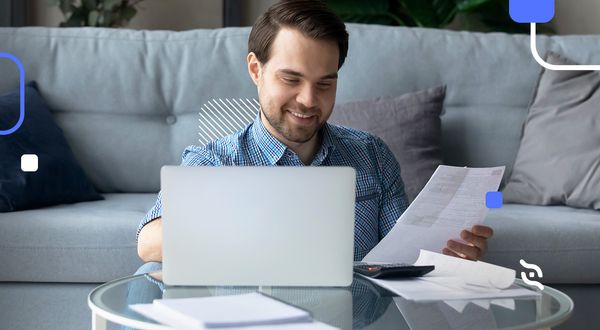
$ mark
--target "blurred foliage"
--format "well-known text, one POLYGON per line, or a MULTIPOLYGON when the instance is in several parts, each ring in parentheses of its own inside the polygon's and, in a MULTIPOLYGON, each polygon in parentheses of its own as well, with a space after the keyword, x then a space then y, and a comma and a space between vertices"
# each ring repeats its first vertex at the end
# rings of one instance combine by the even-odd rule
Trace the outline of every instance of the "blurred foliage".
MULTIPOLYGON (((417 27, 442 28, 450 28, 458 30, 483 31, 485 32, 494 31, 512 33, 529 33, 530 25, 517 23, 510 18, 508 4, 508 0, 323 0, 346 22, 417 27)), ((538 25, 538 33, 553 33, 554 31, 548 26, 538 25)))
POLYGON ((126 26, 137 13, 136 5, 144 0, 52 0, 52 4, 58 6, 66 19, 60 23, 60 27, 81 27, 85 26, 94 27, 121 27, 126 26))

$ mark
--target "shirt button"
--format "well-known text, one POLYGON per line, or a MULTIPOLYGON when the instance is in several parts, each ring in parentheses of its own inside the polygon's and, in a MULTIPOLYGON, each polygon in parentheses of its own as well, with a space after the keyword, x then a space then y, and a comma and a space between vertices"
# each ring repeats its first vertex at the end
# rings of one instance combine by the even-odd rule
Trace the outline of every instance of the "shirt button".
POLYGON ((175 116, 171 115, 169 116, 167 116, 165 120, 168 125, 172 125, 176 123, 177 120, 175 116))

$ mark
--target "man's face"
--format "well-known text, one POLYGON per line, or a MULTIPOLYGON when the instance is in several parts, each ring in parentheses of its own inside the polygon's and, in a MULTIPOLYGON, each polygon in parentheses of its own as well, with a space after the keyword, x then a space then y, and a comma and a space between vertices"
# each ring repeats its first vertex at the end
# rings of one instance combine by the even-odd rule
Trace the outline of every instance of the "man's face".
POLYGON ((317 40, 310 39, 297 30, 282 27, 271 46, 270 59, 265 63, 261 64, 253 53, 248 54, 248 67, 250 74, 258 88, 259 98, 262 110, 262 121, 271 134, 288 146, 302 144, 318 138, 317 132, 325 124, 333 109, 336 94, 339 51, 337 43, 333 41, 317 40))

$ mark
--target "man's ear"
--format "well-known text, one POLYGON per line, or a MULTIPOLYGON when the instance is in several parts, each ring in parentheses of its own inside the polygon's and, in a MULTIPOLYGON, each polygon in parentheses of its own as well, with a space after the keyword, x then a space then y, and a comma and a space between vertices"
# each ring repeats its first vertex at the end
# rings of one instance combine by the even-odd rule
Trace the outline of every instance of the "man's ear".
POLYGON ((254 83, 258 86, 260 76, 262 67, 260 62, 255 54, 256 53, 250 52, 247 57, 247 65, 249 74, 254 83))

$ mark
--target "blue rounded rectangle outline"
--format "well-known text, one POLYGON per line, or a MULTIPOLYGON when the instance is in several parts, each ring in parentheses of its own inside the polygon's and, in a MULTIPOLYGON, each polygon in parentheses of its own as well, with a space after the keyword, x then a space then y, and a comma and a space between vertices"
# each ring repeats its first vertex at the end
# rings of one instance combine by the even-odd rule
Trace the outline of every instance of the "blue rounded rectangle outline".
POLYGON ((24 89, 25 83, 25 74, 23 66, 19 59, 15 56, 9 53, 4 53, 0 52, 0 58, 7 58, 11 60, 18 65, 20 81, 19 83, 20 95, 20 112, 19 119, 15 125, 11 128, 4 130, 0 129, 0 135, 7 135, 11 134, 20 128, 24 120, 25 114, 25 87, 24 89))
POLYGON ((513 21, 520 23, 547 23, 553 19, 555 12, 555 0, 509 0, 509 13, 513 21))

